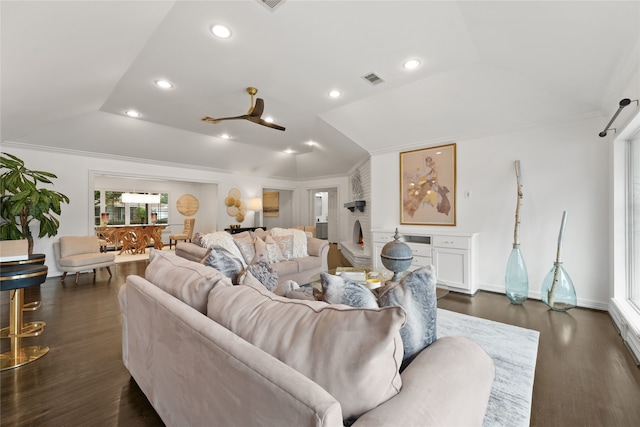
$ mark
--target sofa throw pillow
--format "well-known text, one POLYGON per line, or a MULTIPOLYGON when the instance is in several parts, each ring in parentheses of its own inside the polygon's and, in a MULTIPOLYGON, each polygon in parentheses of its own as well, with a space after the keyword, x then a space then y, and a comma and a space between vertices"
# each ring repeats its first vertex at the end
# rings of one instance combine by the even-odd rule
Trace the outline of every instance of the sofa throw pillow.
POLYGON ((293 248, 293 258, 300 258, 308 256, 307 247, 307 238, 304 230, 277 228, 278 227, 270 229, 271 236, 284 236, 293 235, 294 239, 293 248))
POLYGON ((354 307, 362 307, 377 308, 378 304, 374 295, 371 291, 362 285, 354 281, 338 276, 323 272, 321 275, 321 283, 323 291, 323 300, 328 303, 333 304, 342 304, 354 307))
POLYGON ((265 241, 266 247, 266 253, 267 259, 269 263, 275 263, 280 262, 286 260, 279 246, 273 239, 271 236, 267 236, 265 241))
POLYGON ((191 242, 199 246, 203 247, 207 247, 204 243, 203 239, 204 235, 202 233, 198 232, 196 232, 193 236, 191 242))
POLYGON ((239 237, 233 237, 234 242, 238 248, 246 264, 250 264, 255 257, 255 250, 254 241, 248 233, 246 235, 239 237))
POLYGON ((403 368, 422 350, 435 341, 437 337, 436 325, 437 305, 435 269, 432 265, 413 271, 381 294, 378 300, 379 307, 392 306, 400 306, 404 308, 407 316, 407 320, 401 331, 404 350, 403 368))
POLYGON ((252 232, 253 237, 258 237, 264 241, 269 233, 263 229, 261 228, 254 230, 253 233, 252 232))
POLYGON ((173 252, 151 249, 149 261, 145 271, 145 279, 202 313, 206 314, 208 295, 212 288, 219 285, 232 286, 231 281, 220 272, 199 263, 187 260, 178 256, 173 252))
POLYGON ((399 369, 402 358, 402 344, 399 332, 405 318, 404 310, 398 306, 372 309, 330 305, 321 301, 310 301, 283 298, 258 286, 215 287, 209 295, 208 316, 246 340, 270 354, 317 383, 340 402, 344 419, 356 417, 384 402, 398 393, 401 387, 399 369))
POLYGON ((251 263, 256 263, 261 261, 264 262, 269 263, 269 261, 266 242, 258 237, 254 237, 254 244, 255 254, 254 258, 251 263))
POLYGON ((210 252, 207 257, 203 260, 203 264, 214 268, 230 279, 234 285, 238 283, 238 276, 245 268, 241 259, 228 251, 224 248, 218 245, 213 245, 210 252))
POLYGON ((285 260, 290 260, 293 258, 294 236, 291 235, 287 236, 270 236, 273 240, 278 246, 285 260))
POLYGON ((247 267, 247 271, 260 282, 264 287, 270 291, 274 291, 278 285, 278 276, 276 272, 271 268, 267 262, 263 261, 258 261, 258 262, 251 264, 247 267))
POLYGON ((208 233, 202 237, 202 241, 205 247, 210 248, 216 245, 221 246, 229 252, 235 257, 239 258, 242 262, 244 267, 246 266, 245 262, 240 251, 234 242, 232 235, 224 231, 217 231, 219 232, 208 233))

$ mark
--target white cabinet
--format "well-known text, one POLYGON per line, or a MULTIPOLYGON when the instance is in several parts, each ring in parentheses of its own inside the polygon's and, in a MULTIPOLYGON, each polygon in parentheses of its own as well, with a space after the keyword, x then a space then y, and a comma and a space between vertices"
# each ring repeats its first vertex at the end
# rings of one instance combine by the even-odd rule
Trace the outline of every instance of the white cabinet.
MULTIPOLYGON (((458 234, 414 233, 401 233, 405 241, 412 251, 413 259, 409 270, 414 270, 418 268, 432 264, 436 269, 437 282, 439 286, 445 286, 454 291, 471 294, 475 293, 478 289, 477 243, 478 237, 477 233, 469 234, 458 234)), ((380 259, 380 254, 385 244, 393 240, 394 232, 373 231, 373 263, 375 268, 384 268, 380 259)))
POLYGON ((433 256, 433 263, 436 269, 438 283, 445 285, 451 289, 456 291, 473 294, 478 290, 477 249, 477 234, 469 235, 434 235, 432 252, 433 256))
POLYGON ((413 256, 412 262, 409 268, 410 271, 433 264, 432 259, 432 252, 431 245, 427 244, 419 243, 407 242, 407 245, 411 248, 413 256))

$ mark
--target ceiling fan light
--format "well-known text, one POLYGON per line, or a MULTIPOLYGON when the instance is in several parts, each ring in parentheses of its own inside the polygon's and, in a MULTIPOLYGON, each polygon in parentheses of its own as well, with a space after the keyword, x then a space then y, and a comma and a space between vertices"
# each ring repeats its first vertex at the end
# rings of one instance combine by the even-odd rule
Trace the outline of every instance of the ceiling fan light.
POLYGON ((420 66, 421 63, 420 60, 416 59, 409 59, 411 60, 407 60, 403 65, 403 68, 410 70, 414 69, 420 66))
POLYGON ((141 114, 138 112, 134 110, 129 110, 125 111, 125 113, 126 115, 133 118, 137 118, 141 117, 141 114))
POLYGON ((173 87, 173 84, 166 80, 156 80, 155 83, 158 87, 165 89, 168 89, 173 87))
POLYGON ((211 26, 211 32, 217 37, 225 39, 230 37, 231 36, 231 32, 229 28, 223 25, 218 24, 211 26))

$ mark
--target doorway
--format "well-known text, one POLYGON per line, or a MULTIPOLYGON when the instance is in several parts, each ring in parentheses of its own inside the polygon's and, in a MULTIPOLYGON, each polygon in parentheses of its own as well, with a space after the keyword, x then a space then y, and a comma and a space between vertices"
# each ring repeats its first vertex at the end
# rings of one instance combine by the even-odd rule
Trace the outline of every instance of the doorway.
POLYGON ((327 240, 331 243, 337 243, 339 240, 339 228, 338 205, 338 192, 336 187, 322 188, 310 190, 308 196, 310 203, 310 221, 316 225, 316 237, 327 240))

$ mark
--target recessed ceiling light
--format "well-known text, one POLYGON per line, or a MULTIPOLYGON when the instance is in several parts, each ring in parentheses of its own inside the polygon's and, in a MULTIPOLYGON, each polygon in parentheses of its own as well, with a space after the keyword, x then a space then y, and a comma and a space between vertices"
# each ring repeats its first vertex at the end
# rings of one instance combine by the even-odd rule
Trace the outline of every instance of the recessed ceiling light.
POLYGON ((288 154, 293 154, 295 151, 291 149, 287 149, 283 151, 288 154))
POLYGON ((273 117, 269 116, 268 116, 263 119, 267 122, 272 123, 274 121, 273 117))
POLYGON ((403 67, 408 70, 411 70, 416 68, 420 66, 421 62, 417 59, 410 59, 403 64, 403 67))
POLYGON ((311 140, 306 143, 307 145, 312 147, 317 145, 316 142, 315 142, 311 140))
POLYGON ((337 98, 341 96, 342 95, 340 91, 336 90, 333 90, 329 92, 329 96, 332 98, 337 98))
POLYGON ((225 139, 229 139, 232 137, 228 134, 224 133, 220 135, 220 138, 225 139))
POLYGON ((223 25, 218 24, 211 26, 211 32, 217 37, 225 39, 230 37, 231 36, 231 32, 229 28, 223 25))
POLYGON ((137 118, 141 116, 142 115, 138 112, 134 110, 128 110, 124 112, 126 113, 125 114, 130 117, 137 118))
POLYGON ((155 83, 158 87, 165 89, 168 89, 173 87, 173 84, 166 80, 156 80, 155 83))

